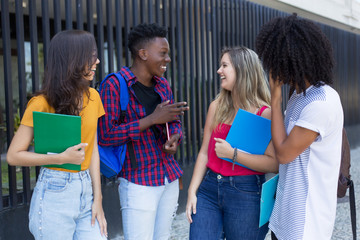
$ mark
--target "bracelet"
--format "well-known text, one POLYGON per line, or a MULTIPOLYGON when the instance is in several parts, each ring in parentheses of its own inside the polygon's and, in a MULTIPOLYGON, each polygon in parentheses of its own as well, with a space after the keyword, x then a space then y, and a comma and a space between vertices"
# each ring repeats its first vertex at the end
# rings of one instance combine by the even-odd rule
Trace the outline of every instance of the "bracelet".
POLYGON ((235 160, 236 162, 237 156, 237 148, 234 148, 233 160, 232 158, 233 161, 232 170, 234 170, 235 160))

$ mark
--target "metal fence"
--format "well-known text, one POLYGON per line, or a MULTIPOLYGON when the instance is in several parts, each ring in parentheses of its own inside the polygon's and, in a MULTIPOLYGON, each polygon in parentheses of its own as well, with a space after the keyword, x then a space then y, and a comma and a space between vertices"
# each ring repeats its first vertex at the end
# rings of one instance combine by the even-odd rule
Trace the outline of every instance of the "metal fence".
MULTIPOLYGON (((131 60, 127 45, 127 35, 132 26, 145 22, 155 22, 169 29, 168 37, 170 45, 171 62, 166 75, 170 83, 177 101, 187 100, 191 110, 182 119, 185 139, 178 152, 177 158, 184 167, 193 164, 201 144, 203 128, 208 106, 219 90, 219 81, 216 73, 221 49, 225 46, 244 45, 253 49, 256 36, 262 25, 274 17, 287 15, 282 12, 242 0, 72 0, 12 0, 1 0, 1 31, 0 54, 3 59, 0 80, 0 130, 1 144, 0 199, 0 211, 29 203, 32 190, 39 168, 19 168, 7 166, 5 159, 6 150, 23 113, 29 96, 39 89, 51 36, 64 29, 84 29, 94 34, 97 40, 100 63, 96 77, 97 82, 110 72, 117 71, 124 65, 131 65, 131 60)), ((333 45, 337 62, 335 88, 339 91, 345 111, 345 125, 352 125, 360 123, 359 108, 359 72, 360 44, 358 35, 320 24, 333 45)))

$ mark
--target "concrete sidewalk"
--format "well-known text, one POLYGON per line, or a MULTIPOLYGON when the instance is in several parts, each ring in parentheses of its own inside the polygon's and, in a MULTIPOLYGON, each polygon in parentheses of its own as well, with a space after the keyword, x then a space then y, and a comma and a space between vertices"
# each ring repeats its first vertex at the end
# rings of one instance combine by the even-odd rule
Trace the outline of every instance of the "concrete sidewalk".
MULTIPOLYGON (((332 238, 332 240, 351 240, 352 238, 351 222, 350 217, 350 210, 348 198, 348 192, 346 197, 339 199, 337 209, 336 220, 332 238)), ((351 173, 355 188, 355 192, 357 215, 357 236, 360 237, 360 178, 360 147, 351 150, 352 164, 351 169, 351 173)), ((181 213, 176 216, 173 223, 173 227, 172 234, 170 240, 184 240, 188 239, 189 228, 189 224, 186 218, 185 213, 181 213)), ((123 240, 123 236, 115 238, 113 240, 123 240)), ((269 233, 265 240, 271 240, 269 233)))

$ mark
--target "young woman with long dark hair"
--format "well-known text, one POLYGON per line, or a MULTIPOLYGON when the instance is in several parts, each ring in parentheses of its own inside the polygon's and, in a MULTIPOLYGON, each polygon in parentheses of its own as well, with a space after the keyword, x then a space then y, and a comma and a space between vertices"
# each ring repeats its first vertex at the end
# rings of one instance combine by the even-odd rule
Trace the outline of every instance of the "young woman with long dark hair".
POLYGON ((41 90, 29 101, 20 125, 8 149, 7 160, 10 165, 23 166, 38 166, 52 164, 62 164, 66 163, 81 164, 81 171, 77 171, 54 167, 42 167, 31 200, 29 216, 29 229, 36 239, 105 239, 107 235, 107 226, 102 205, 102 198, 99 165, 99 156, 97 148, 97 126, 98 118, 104 114, 103 106, 99 95, 95 89, 89 87, 89 82, 93 79, 98 62, 96 43, 93 35, 85 31, 77 30, 70 30, 57 33, 51 41, 49 49, 48 58, 41 90), (81 116, 81 143, 75 146, 70 147, 60 154, 38 154, 27 150, 34 138, 33 122, 33 111, 81 116))

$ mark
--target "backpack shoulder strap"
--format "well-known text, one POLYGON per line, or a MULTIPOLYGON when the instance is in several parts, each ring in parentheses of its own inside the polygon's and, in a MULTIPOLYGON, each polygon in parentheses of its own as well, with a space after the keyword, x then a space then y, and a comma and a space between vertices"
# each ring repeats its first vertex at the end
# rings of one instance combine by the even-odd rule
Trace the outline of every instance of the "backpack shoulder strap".
POLYGON ((126 109, 129 101, 129 94, 127 85, 126 81, 120 73, 121 72, 114 72, 116 73, 111 73, 106 76, 102 81, 100 85, 100 89, 106 80, 112 76, 116 76, 114 77, 119 81, 120 87, 120 103, 121 109, 126 109))
POLYGON ((114 73, 114 74, 118 80, 120 84, 120 101, 121 109, 125 110, 127 107, 129 100, 129 95, 127 83, 126 81, 120 73, 121 72, 119 72, 114 73))

